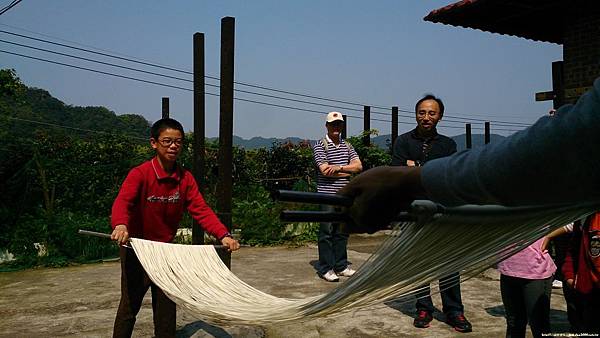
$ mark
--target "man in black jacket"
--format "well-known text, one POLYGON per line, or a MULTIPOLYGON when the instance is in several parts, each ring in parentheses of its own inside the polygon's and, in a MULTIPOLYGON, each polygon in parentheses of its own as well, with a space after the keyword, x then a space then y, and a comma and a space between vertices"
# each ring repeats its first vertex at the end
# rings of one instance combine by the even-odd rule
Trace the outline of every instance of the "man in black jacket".
MULTIPOLYGON (((451 155, 456 152, 456 142, 448 137, 437 133, 436 126, 443 116, 444 108, 442 100, 432 95, 426 95, 415 104, 417 127, 413 130, 399 136, 393 147, 392 166, 420 166, 431 160, 451 155)), ((460 283, 460 275, 456 273, 439 280, 443 307, 447 322, 459 332, 472 332, 472 326, 464 316, 464 309, 461 298, 460 283)), ((416 294, 417 298, 416 308, 417 312, 413 323, 416 328, 428 328, 433 318, 434 307, 431 298, 429 284, 416 294)))

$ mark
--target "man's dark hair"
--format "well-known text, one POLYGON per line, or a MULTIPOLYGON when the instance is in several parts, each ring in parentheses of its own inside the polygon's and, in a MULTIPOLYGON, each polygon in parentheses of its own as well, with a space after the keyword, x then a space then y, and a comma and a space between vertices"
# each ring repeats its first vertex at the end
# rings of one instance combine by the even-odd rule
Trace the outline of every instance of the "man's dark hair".
POLYGON ((417 114, 419 105, 424 101, 429 100, 433 100, 437 102, 439 106, 440 110, 440 116, 443 116, 444 112, 444 105, 441 99, 432 94, 426 94, 425 96, 418 101, 417 102, 415 106, 415 114, 416 112, 417 114))
POLYGON ((157 121, 152 125, 151 130, 151 137, 156 140, 158 140, 159 136, 162 131, 166 129, 170 129, 179 130, 182 134, 183 138, 185 135, 182 124, 176 120, 169 118, 164 118, 157 121))

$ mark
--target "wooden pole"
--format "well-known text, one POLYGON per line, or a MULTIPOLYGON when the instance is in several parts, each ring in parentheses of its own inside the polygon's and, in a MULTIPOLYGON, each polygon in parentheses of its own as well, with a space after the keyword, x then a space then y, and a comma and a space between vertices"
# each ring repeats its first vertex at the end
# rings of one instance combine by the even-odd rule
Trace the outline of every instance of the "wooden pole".
POLYGON ((364 135, 363 139, 363 143, 366 147, 370 145, 370 134, 368 134, 371 128, 370 127, 370 106, 364 106, 363 113, 363 118, 364 126, 363 131, 367 133, 367 134, 364 135))
MULTIPOLYGON (((194 113, 193 164, 193 175, 197 183, 201 193, 205 192, 205 185, 206 183, 204 177, 205 165, 205 60, 204 37, 204 33, 195 33, 193 36, 193 97, 194 113)), ((197 222, 193 220, 192 231, 192 244, 204 244, 204 232, 197 222)))
POLYGON ((560 108, 564 103, 564 88, 563 65, 563 61, 556 61, 552 63, 552 83, 554 96, 553 101, 553 108, 556 109, 560 108))
POLYGON ((347 116, 348 115, 342 114, 342 117, 344 121, 342 132, 341 137, 342 135, 342 139, 346 139, 347 137, 347 127, 348 123, 347 116))
POLYGON ((472 147, 472 136, 471 125, 472 124, 468 123, 464 126, 466 126, 466 131, 465 135, 466 139, 466 147, 467 149, 471 149, 472 147))
POLYGON ((169 118, 169 97, 162 97, 162 119, 169 118))
MULTIPOLYGON (((220 115, 219 138, 219 186, 217 193, 218 215, 223 224, 231 231, 232 221, 232 159, 233 123, 234 63, 235 19, 232 17, 226 17, 221 20, 221 63, 220 86, 220 115)), ((225 264, 229 267, 231 266, 231 256, 229 252, 221 251, 219 253, 225 264)))
POLYGON ((489 144, 490 142, 490 122, 485 122, 485 134, 484 136, 485 144, 489 144))
POLYGON ((392 109, 391 131, 391 148, 393 151, 393 147, 398 136, 398 113, 399 109, 397 106, 393 106, 392 109))

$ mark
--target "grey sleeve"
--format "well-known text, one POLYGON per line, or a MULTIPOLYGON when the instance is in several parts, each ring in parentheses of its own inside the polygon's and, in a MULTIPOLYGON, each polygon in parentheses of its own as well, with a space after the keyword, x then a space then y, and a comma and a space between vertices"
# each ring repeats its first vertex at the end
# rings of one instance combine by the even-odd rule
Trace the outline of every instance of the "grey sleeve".
POLYGON ((561 107, 555 117, 542 117, 533 126, 514 134, 500 142, 471 150, 465 150, 448 157, 430 161, 422 168, 422 183, 430 198, 435 201, 448 206, 466 204, 534 205, 560 203, 573 203, 600 199, 600 79, 596 79, 593 88, 582 96, 574 106, 570 105, 561 107))

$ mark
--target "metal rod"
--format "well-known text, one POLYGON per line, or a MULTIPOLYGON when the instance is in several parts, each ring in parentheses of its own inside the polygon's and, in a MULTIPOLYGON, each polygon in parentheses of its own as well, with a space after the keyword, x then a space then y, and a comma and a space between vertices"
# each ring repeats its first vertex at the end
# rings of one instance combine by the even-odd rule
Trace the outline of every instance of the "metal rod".
POLYGON ((353 202, 352 198, 347 197, 339 195, 319 193, 309 192, 304 192, 285 190, 276 190, 273 197, 281 201, 294 202, 316 204, 324 204, 338 206, 351 206, 353 202))
MULTIPOLYGON (((92 231, 84 230, 81 229, 77 231, 79 234, 93 236, 102 238, 106 238, 110 239, 111 238, 111 234, 104 233, 92 231)), ((226 248, 224 245, 213 245, 215 248, 216 249, 218 250, 226 248)), ((123 246, 130 248, 132 247, 125 245, 124 245, 123 246)))
POLYGON ((78 230, 78 233, 84 235, 88 235, 98 237, 106 238, 110 239, 111 238, 111 234, 108 234, 99 232, 84 230, 79 229, 81 230, 78 230))

